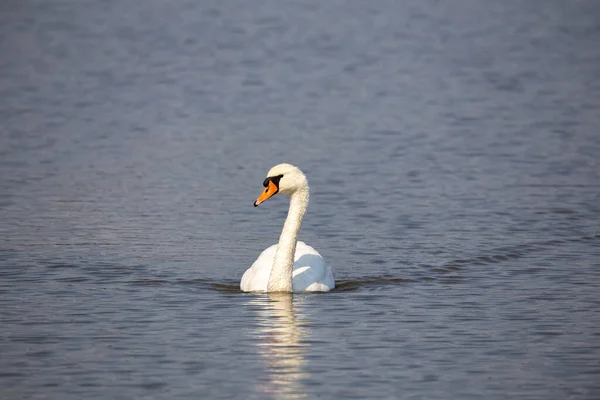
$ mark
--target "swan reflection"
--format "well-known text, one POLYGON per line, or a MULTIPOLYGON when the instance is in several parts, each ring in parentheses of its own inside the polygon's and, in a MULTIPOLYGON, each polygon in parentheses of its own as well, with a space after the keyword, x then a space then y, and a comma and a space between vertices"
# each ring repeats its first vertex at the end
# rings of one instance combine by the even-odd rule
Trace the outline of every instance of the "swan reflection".
POLYGON ((300 316, 298 312, 298 298, 293 302, 292 293, 269 293, 264 297, 256 298, 253 303, 262 305, 259 311, 260 323, 258 330, 260 341, 258 345, 260 354, 264 358, 266 366, 266 377, 265 382, 259 389, 277 399, 300 399, 305 397, 305 390, 303 382, 309 375, 305 370, 306 361, 305 355, 308 350, 308 344, 302 343, 302 339, 306 336, 308 321, 300 316))

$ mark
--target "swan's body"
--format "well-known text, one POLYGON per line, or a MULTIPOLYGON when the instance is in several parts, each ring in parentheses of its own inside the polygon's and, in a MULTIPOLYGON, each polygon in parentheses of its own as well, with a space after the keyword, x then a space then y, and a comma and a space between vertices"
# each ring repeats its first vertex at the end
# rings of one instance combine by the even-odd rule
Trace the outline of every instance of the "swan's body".
POLYGON ((265 190, 257 200, 255 206, 278 193, 290 195, 290 208, 280 238, 279 243, 264 250, 255 262, 243 275, 240 285, 241 290, 248 292, 254 291, 263 292, 291 292, 314 291, 328 291, 335 287, 332 269, 315 249, 297 240, 303 217, 309 201, 309 187, 305 176, 298 168, 288 164, 280 164, 270 170, 264 182, 265 190))
MULTIPOLYGON (((293 292, 312 291, 328 291, 335 286, 331 267, 327 265, 322 257, 315 249, 301 241, 298 240, 294 259, 292 276, 293 292)), ((268 282, 278 245, 273 245, 263 251, 253 265, 245 273, 242 278, 240 287, 244 291, 253 291, 268 292, 268 282)))

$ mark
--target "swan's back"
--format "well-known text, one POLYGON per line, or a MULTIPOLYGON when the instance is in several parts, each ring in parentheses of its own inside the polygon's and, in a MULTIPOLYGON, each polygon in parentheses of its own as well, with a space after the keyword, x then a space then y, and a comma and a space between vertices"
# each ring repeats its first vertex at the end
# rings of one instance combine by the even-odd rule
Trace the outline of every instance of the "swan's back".
MULTIPOLYGON (((312 247, 299 240, 296 246, 296 251, 294 256, 293 273, 293 292, 312 291, 328 291, 335 287, 331 266, 327 265, 321 255, 312 247)), ((243 275, 240 286, 241 290, 248 291, 266 292, 269 278, 273 264, 275 255, 277 249, 277 245, 273 245, 263 251, 255 262, 243 275)))

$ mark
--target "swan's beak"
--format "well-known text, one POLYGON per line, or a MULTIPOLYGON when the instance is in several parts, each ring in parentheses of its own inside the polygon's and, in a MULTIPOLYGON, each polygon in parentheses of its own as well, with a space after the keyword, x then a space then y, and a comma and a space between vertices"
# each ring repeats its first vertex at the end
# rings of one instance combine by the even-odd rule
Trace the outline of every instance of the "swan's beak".
POLYGON ((269 180, 267 186, 261 194, 254 203, 255 208, 256 207, 260 204, 268 199, 277 193, 279 189, 278 188, 277 186, 273 181, 269 180))

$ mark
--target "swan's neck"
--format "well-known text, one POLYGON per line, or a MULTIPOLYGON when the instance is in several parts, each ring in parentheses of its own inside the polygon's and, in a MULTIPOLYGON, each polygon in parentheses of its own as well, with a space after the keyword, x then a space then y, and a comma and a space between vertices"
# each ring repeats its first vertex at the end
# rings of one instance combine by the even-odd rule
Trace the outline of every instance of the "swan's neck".
POLYGON ((276 252, 270 276, 268 282, 268 292, 293 292, 292 278, 294 258, 299 230, 309 201, 309 193, 308 186, 295 192, 291 195, 288 215, 285 221, 276 252))

